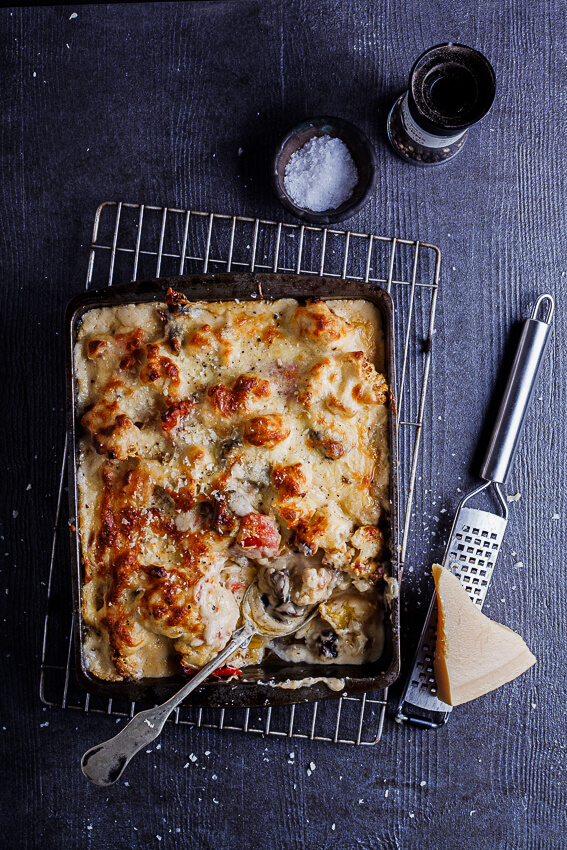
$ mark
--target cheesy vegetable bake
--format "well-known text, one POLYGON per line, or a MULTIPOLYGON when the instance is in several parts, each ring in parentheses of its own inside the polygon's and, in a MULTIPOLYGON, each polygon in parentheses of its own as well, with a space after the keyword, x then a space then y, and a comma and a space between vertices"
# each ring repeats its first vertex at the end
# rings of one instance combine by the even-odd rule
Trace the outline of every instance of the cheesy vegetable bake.
POLYGON ((379 659, 383 646, 384 576, 388 574, 389 508, 388 387, 381 373, 384 358, 380 312, 364 300, 191 302, 170 288, 165 302, 94 308, 84 314, 74 350, 81 432, 78 474, 80 537, 84 567, 82 609, 87 670, 105 681, 169 676, 202 667, 227 644, 239 623, 241 600, 257 574, 266 601, 284 614, 301 613, 306 606, 319 605, 318 614, 298 632, 286 638, 271 639, 257 636, 231 659, 231 669, 256 664, 269 652, 288 662, 360 664, 379 659))

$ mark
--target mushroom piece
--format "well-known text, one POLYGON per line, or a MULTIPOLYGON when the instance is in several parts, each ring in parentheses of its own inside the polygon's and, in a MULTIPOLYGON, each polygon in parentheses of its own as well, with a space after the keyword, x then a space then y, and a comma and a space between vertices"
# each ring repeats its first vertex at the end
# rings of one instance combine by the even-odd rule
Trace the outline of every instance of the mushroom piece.
POLYGON ((285 603, 289 602, 291 586, 290 583, 290 575, 288 569, 278 569, 272 566, 267 568, 264 573, 265 583, 269 586, 276 598, 285 603))
POLYGON ((333 629, 326 629, 316 636, 315 642, 320 656, 324 658, 336 658, 338 654, 338 635, 333 629))

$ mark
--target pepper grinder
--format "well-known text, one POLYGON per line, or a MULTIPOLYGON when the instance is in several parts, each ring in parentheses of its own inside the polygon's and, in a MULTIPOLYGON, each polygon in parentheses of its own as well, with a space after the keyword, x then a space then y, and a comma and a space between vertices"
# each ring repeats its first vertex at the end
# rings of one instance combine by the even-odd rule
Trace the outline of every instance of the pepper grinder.
POLYGON ((408 91, 401 95, 391 109, 387 123, 388 137, 394 149, 402 158, 416 165, 426 166, 444 163, 456 156, 464 145, 469 128, 481 120, 489 111, 494 100, 496 88, 494 71, 489 61, 479 51, 461 44, 445 43, 430 48, 417 59, 410 72, 408 91))

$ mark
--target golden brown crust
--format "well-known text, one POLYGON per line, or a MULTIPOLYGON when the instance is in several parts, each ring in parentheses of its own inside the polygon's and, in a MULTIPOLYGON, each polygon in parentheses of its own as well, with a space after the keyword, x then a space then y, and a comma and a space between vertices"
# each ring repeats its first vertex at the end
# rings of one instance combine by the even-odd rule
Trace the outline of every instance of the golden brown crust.
POLYGON ((131 456, 137 455, 139 446, 139 433, 131 419, 122 412, 116 397, 117 385, 108 385, 106 394, 82 416, 81 424, 90 432, 93 445, 98 454, 105 454, 112 459, 126 459, 131 456))
POLYGON ((352 326, 349 322, 337 315, 321 300, 314 299, 298 307, 292 318, 292 326, 299 337, 306 338, 315 342, 324 344, 335 343, 347 337, 352 330, 352 326))
POLYGON ((206 392, 209 402, 214 412, 219 414, 225 418, 229 418, 238 412, 247 412, 253 410, 257 405, 270 397, 272 392, 270 382, 253 374, 242 374, 234 381, 232 387, 219 383, 209 387, 206 392))
POLYGON ((274 485, 281 499, 286 499, 294 497, 303 497, 307 495, 309 484, 309 480, 303 467, 301 462, 286 466, 276 465, 272 471, 272 478, 274 485))
POLYGON ((251 445, 271 449, 288 438, 291 432, 291 426, 288 417, 282 414, 271 414, 269 415, 253 417, 246 422, 244 426, 243 435, 244 440, 251 445))

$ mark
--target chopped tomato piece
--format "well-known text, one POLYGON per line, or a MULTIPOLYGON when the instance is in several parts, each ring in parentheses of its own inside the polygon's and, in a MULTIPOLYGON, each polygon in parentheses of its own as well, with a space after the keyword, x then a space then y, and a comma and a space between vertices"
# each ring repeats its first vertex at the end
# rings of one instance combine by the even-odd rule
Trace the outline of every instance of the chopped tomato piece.
POLYGON ((224 667, 219 668, 212 673, 213 676, 221 678, 228 677, 239 674, 243 671, 235 667, 229 665, 225 665, 224 667))
POLYGON ((256 513, 249 513, 242 517, 241 523, 237 537, 237 543, 244 555, 253 559, 258 558, 276 557, 279 548, 280 538, 275 522, 269 517, 256 513))

